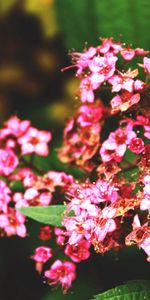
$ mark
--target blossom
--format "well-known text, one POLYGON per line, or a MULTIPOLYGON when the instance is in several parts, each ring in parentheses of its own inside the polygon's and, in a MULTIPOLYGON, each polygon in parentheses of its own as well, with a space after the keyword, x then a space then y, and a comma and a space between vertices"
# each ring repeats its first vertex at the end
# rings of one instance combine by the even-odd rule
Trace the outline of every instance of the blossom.
POLYGON ((44 240, 49 240, 52 236, 52 230, 51 226, 47 225, 43 226, 40 227, 39 239, 44 240))
POLYGON ((138 247, 143 249, 146 253, 148 255, 147 260, 149 263, 150 261, 150 226, 146 225, 148 224, 146 223, 142 225, 141 224, 140 220, 138 215, 135 215, 133 221, 133 230, 130 234, 126 236, 125 242, 127 246, 129 246, 135 243, 136 243, 138 247))
POLYGON ((146 57, 145 56, 143 60, 145 72, 149 74, 150 76, 150 58, 146 57))
POLYGON ((124 60, 129 61, 130 61, 134 58, 135 54, 135 50, 130 48, 129 46, 128 48, 124 48, 121 50, 121 54, 124 59, 124 60))
POLYGON ((52 256, 52 252, 51 248, 44 246, 39 246, 41 247, 37 247, 35 250, 35 252, 33 256, 32 254, 32 259, 36 261, 36 262, 40 262, 44 263, 48 261, 52 256))
POLYGON ((108 162, 113 159, 119 162, 123 159, 122 158, 124 155, 128 145, 132 139, 132 138, 136 138, 136 134, 132 129, 132 127, 128 126, 125 128, 119 128, 114 132, 110 133, 110 134, 107 140, 105 140, 100 149, 100 154, 103 162, 108 162))
POLYGON ((123 112, 127 110, 132 106, 136 104, 140 101, 140 94, 138 93, 131 93, 127 91, 123 91, 120 95, 117 95, 113 97, 110 103, 112 108, 112 113, 115 113, 119 111, 119 109, 122 113, 123 112))
POLYGON ((103 56, 105 57, 100 56, 94 57, 92 61, 90 62, 89 67, 89 68, 92 72, 97 74, 101 76, 101 80, 99 80, 100 83, 105 82, 103 81, 107 80, 114 74, 116 66, 116 61, 119 59, 115 56, 109 55, 107 56, 103 56))
POLYGON ((13 135, 18 138, 23 135, 27 131, 30 126, 30 122, 29 120, 25 120, 21 121, 17 116, 13 116, 11 117, 10 117, 8 121, 4 123, 5 128, 9 129, 8 130, 8 133, 12 135, 13 135))
POLYGON ((70 288, 73 281, 75 280, 76 276, 76 268, 74 263, 70 262, 67 261, 63 262, 60 260, 56 260, 52 265, 50 269, 45 271, 44 274, 47 279, 48 277, 48 283, 51 285, 58 283, 62 286, 64 293, 66 293, 69 288, 70 288))
POLYGON ((7 207, 11 199, 11 191, 4 181, 2 180, 0 180, 0 210, 4 212, 5 214, 7 211, 7 207))
POLYGON ((108 80, 112 85, 112 92, 117 92, 123 89, 131 93, 132 91, 133 93, 134 86, 134 82, 133 78, 137 76, 138 74, 138 69, 136 69, 132 71, 129 69, 128 71, 123 73, 119 71, 118 70, 118 75, 114 75, 108 80))
POLYGON ((14 171, 18 164, 18 159, 12 150, 8 149, 0 149, 0 175, 4 175, 7 176, 9 175, 14 171))
POLYGON ((38 191, 34 188, 29 188, 28 190, 27 188, 24 194, 24 198, 25 200, 28 204, 28 205, 35 206, 46 206, 50 204, 52 199, 52 194, 49 192, 43 192, 39 193, 39 191, 38 191))
POLYGON ((82 105, 79 110, 79 116, 77 117, 77 121, 82 127, 91 126, 94 124, 92 123, 96 123, 102 118, 103 114, 103 110, 102 106, 98 105, 100 103, 97 103, 97 105, 82 105))
POLYGON ((141 200, 140 209, 143 210, 147 210, 147 208, 150 212, 150 175, 146 175, 143 180, 144 185, 143 192, 143 199, 141 200))
POLYGON ((35 153, 41 156, 47 156, 49 151, 47 143, 51 140, 51 133, 46 131, 40 131, 33 127, 30 127, 26 133, 22 137, 18 139, 18 143, 21 145, 21 149, 22 155, 28 154, 35 153))
POLYGON ((104 39, 100 39, 102 40, 102 44, 98 47, 98 50, 101 51, 99 52, 104 54, 109 53, 116 54, 120 52, 122 49, 122 45, 123 44, 114 42, 112 37, 104 39))
POLYGON ((91 47, 82 53, 77 52, 73 52, 71 55, 72 55, 72 59, 75 64, 75 65, 78 69, 76 73, 77 76, 80 76, 85 68, 87 68, 91 59, 94 57, 97 51, 97 49, 93 47, 91 47))
POLYGON ((69 256, 72 260, 73 262, 77 262, 76 263, 81 261, 84 260, 88 259, 90 255, 89 249, 91 245, 90 244, 89 242, 85 240, 82 240, 80 241, 76 244, 72 245, 68 244, 67 245, 65 249, 64 253, 69 256))
POLYGON ((93 102, 95 97, 94 94, 93 90, 97 89, 99 87, 100 83, 98 82, 92 82, 91 77, 86 77, 88 78, 83 78, 80 85, 81 100, 82 102, 86 102, 86 101, 90 103, 93 102))
POLYGON ((132 138, 128 146, 128 147, 133 153, 138 154, 142 153, 145 149, 144 143, 142 139, 137 137, 133 138, 132 138))
POLYGON ((0 217, 0 228, 2 228, 8 237, 9 236, 17 235, 23 238, 26 236, 26 228, 24 224, 25 220, 25 218, 19 211, 15 211, 13 208, 9 207, 6 214, 1 214, 0 217))
POLYGON ((56 243, 61 246, 63 246, 65 244, 67 235, 67 231, 64 229, 58 228, 60 227, 55 227, 54 230, 54 232, 56 236, 56 243))

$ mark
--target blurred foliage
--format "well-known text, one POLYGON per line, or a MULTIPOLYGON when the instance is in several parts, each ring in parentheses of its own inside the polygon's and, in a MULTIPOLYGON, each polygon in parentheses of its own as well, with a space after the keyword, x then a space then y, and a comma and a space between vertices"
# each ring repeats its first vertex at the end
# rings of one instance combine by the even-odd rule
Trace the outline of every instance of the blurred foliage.
POLYGON ((58 15, 58 19, 61 30, 64 37, 64 40, 67 48, 74 48, 78 50, 82 50, 86 41, 90 45, 97 45, 98 37, 102 36, 103 37, 113 36, 117 41, 121 35, 123 41, 124 41, 128 44, 132 44, 137 47, 143 47, 147 49, 149 45, 148 37, 149 35, 150 3, 149 0, 105 0, 81 0, 83 1, 78 0, 74 1, 70 0, 56 0, 56 8, 58 15))

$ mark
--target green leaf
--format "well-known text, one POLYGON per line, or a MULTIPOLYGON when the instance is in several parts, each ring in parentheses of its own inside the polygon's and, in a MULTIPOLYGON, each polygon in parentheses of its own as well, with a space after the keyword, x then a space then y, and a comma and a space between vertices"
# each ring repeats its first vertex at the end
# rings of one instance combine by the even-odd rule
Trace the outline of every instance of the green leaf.
POLYGON ((128 149, 127 149, 124 156, 124 160, 127 162, 134 164, 135 160, 136 161, 138 157, 138 155, 137 155, 128 149))
POLYGON ((146 280, 138 280, 134 281, 131 281, 126 283, 126 284, 118 286, 103 293, 96 296, 95 297, 94 299, 97 300, 143 300, 150 299, 150 281, 146 280))
POLYGON ((65 205, 49 205, 51 206, 43 207, 45 206, 29 207, 25 207, 17 209, 21 212, 21 213, 30 218, 37 221, 45 224, 49 224, 55 226, 62 226, 62 221, 64 213, 67 208, 67 206, 65 205))

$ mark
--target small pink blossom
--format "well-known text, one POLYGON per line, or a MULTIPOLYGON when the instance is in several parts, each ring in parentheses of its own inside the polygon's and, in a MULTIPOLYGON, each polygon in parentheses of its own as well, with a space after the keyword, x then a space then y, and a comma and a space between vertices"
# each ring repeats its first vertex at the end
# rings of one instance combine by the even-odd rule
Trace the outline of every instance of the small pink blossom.
POLYGON ((56 243, 61 246, 63 246, 64 245, 66 241, 67 233, 65 229, 62 229, 58 227, 55 227, 54 229, 54 233, 56 236, 56 243))
POLYGON ((110 103, 111 103, 112 111, 112 113, 115 113, 119 111, 119 110, 123 112, 127 110, 133 105, 137 104, 140 100, 140 94, 138 93, 134 94, 127 91, 123 91, 121 95, 117 95, 114 97, 113 98, 110 103))
POLYGON ((43 192, 39 193, 36 189, 32 188, 30 188, 25 191, 24 196, 25 202, 26 200, 28 204, 32 206, 47 206, 51 203, 52 199, 52 194, 49 192, 43 192))
POLYGON ((35 252, 33 256, 32 254, 32 259, 36 261, 36 262, 40 262, 45 263, 52 257, 52 252, 51 248, 44 246, 39 246, 41 247, 37 247, 35 250, 35 252))
POLYGON ((89 126, 90 126, 94 123, 96 123, 102 118, 103 114, 103 109, 102 107, 97 105, 98 106, 94 106, 82 105, 80 108, 79 113, 79 117, 78 115, 77 121, 82 127, 89 126))
POLYGON ((7 236, 10 236, 17 235, 23 238, 26 237, 26 228, 24 224, 25 220, 25 218, 19 211, 15 211, 13 208, 9 207, 7 211, 7 214, 1 214, 0 217, 0 227, 3 229, 7 236))
POLYGON ((128 144, 128 148, 134 153, 137 154, 137 155, 141 153, 145 150, 145 146, 143 140, 141 138, 135 137, 136 138, 132 138, 129 145, 128 144))
POLYGON ((144 178, 143 183, 144 183, 143 194, 143 199, 141 200, 140 209, 143 210, 147 210, 147 208, 150 212, 150 175, 146 175, 144 178))
POLYGON ((9 134, 13 135, 18 138, 24 134, 25 134, 25 133, 28 129, 30 125, 30 121, 28 120, 21 121, 17 116, 12 116, 7 122, 6 121, 4 125, 8 130, 9 134))
POLYGON ((0 175, 4 175, 7 176, 9 175, 14 171, 18 164, 18 159, 12 150, 8 149, 0 149, 0 175))
POLYGON ((104 39, 102 39, 102 43, 100 47, 99 45, 98 51, 99 49, 100 53, 107 54, 105 53, 109 53, 116 54, 122 50, 122 44, 120 43, 116 43, 114 42, 112 37, 104 39))
POLYGON ((74 263, 70 262, 67 261, 63 262, 59 260, 56 260, 52 265, 50 269, 45 271, 44 275, 45 275, 46 278, 48 278, 48 283, 51 285, 59 283, 62 287, 65 294, 69 288, 70 288, 73 281, 75 280, 76 276, 76 268, 74 263))
POLYGON ((145 72, 149 74, 147 75, 150 75, 150 58, 146 57, 144 57, 144 60, 143 58, 145 72))
POLYGON ((103 161, 103 162, 107 162, 113 159, 119 162, 122 160, 123 155, 124 155, 128 145, 132 139, 132 138, 136 138, 136 134, 132 129, 132 127, 128 126, 125 128, 119 128, 114 132, 110 133, 110 134, 107 140, 105 140, 101 147, 100 152, 101 157, 103 161))
POLYGON ((51 239, 52 235, 52 230, 51 226, 47 225, 43 226, 40 227, 39 239, 43 240, 44 241, 51 239))
POLYGON ((0 210, 4 212, 5 214, 7 211, 7 207, 11 199, 10 197, 11 193, 11 191, 4 181, 0 179, 0 210))
POLYGON ((149 54, 149 51, 147 50, 145 50, 141 48, 136 48, 135 51, 136 55, 137 55, 141 56, 149 54))
POLYGON ((139 219, 138 215, 135 215, 133 221, 133 230, 131 233, 126 236, 125 241, 126 245, 129 246, 136 243, 138 247, 143 249, 146 253, 148 255, 147 260, 149 263, 150 261, 150 226, 146 225, 148 224, 146 223, 142 225, 139 219))
POLYGON ((27 200, 24 199, 23 193, 17 192, 16 193, 15 192, 13 196, 13 200, 15 203, 15 208, 28 207, 29 206, 29 202, 28 204, 27 200))
POLYGON ((40 131, 33 127, 30 127, 26 133, 25 135, 18 139, 18 142, 21 146, 21 151, 23 155, 28 154, 35 153, 42 156, 47 156, 49 151, 47 143, 51 140, 51 133, 46 131, 40 131))
POLYGON ((89 242, 85 240, 82 240, 77 243, 78 244, 73 245, 67 244, 66 248, 65 249, 64 253, 72 259, 72 261, 77 263, 83 260, 85 260, 89 258, 90 257, 90 253, 89 250, 90 246, 91 246, 89 242))
POLYGON ((137 91, 142 91, 145 87, 145 83, 142 81, 138 79, 134 81, 134 90, 137 91))
POLYGON ((127 61, 130 61, 134 58, 135 54, 135 50, 134 50, 129 47, 128 48, 124 48, 121 50, 121 54, 123 58, 127 61))
POLYGON ((100 77, 99 82, 100 84, 106 80, 108 80, 114 74, 116 66, 116 61, 119 59, 115 56, 109 55, 104 57, 98 56, 94 58, 93 59, 90 63, 89 65, 89 69, 94 73, 95 73, 102 77, 100 77))
POLYGON ((15 174, 10 175, 9 178, 11 180, 23 181, 23 184, 28 187, 28 186, 32 186, 32 185, 36 178, 37 177, 29 168, 25 167, 26 168, 21 168, 16 172, 15 173, 15 174))
POLYGON ((111 85, 112 83, 112 92, 118 92, 122 89, 123 89, 131 93, 132 91, 133 93, 134 86, 134 82, 133 78, 137 76, 138 74, 138 69, 136 69, 132 71, 129 69, 127 72, 123 73, 118 71, 118 75, 114 75, 108 80, 111 85))
POLYGON ((90 47, 90 48, 82 53, 76 52, 74 52, 70 55, 72 55, 72 59, 75 64, 75 65, 78 69, 76 73, 77 76, 80 76, 85 68, 87 68, 91 59, 94 57, 97 51, 96 48, 92 47, 90 47))
POLYGON ((94 92, 93 90, 97 89, 99 87, 100 83, 95 83, 95 80, 92 84, 92 81, 90 77, 86 77, 88 78, 83 78, 80 85, 81 100, 82 102, 86 102, 86 101, 90 103, 94 101, 94 92))

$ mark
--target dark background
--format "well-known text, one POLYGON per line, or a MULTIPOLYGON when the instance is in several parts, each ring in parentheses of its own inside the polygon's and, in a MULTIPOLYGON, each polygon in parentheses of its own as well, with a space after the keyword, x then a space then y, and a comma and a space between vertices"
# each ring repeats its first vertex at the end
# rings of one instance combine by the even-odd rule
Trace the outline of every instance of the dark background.
MULTIPOLYGON (((65 124, 65 120, 74 113, 78 104, 74 96, 78 83, 72 70, 64 72, 59 71, 70 63, 67 50, 74 48, 78 51, 82 50, 87 42, 89 46, 98 44, 100 36, 104 37, 111 36, 125 41, 128 46, 131 42, 134 47, 143 47, 148 49, 149 45, 148 39, 150 10, 149 1, 145 0, 130 1, 124 0, 91 1, 87 0, 16 0, 0 0, 0 119, 1 125, 11 114, 17 114, 20 118, 31 119, 34 126, 52 131, 54 137, 52 147, 56 147, 60 142, 62 130, 65 124)), ((29 236, 25 239, 14 237, 10 238, 2 237, 0 241, 0 300, 55 300, 66 299, 70 300, 79 299, 83 300, 91 299, 93 295, 131 279, 146 279, 150 278, 149 266, 144 253, 134 248, 127 249, 118 254, 111 252, 103 256, 93 254, 89 260, 80 264, 78 268, 78 277, 71 290, 64 296, 60 290, 52 289, 44 283, 44 279, 35 272, 33 262, 30 258, 34 248, 41 243, 38 239, 39 225, 29 220, 28 225, 29 236)), ((63 166, 54 160, 50 164, 49 169, 62 170, 63 166)))

